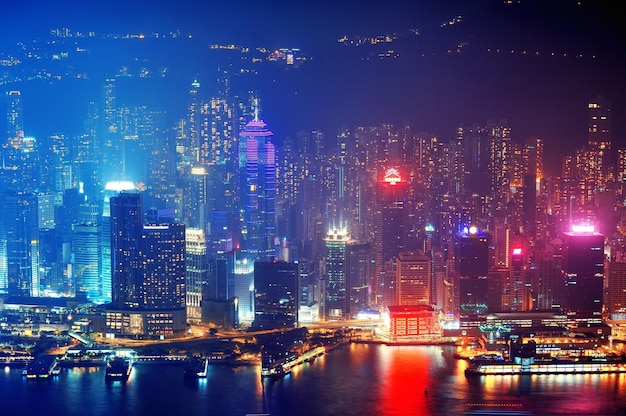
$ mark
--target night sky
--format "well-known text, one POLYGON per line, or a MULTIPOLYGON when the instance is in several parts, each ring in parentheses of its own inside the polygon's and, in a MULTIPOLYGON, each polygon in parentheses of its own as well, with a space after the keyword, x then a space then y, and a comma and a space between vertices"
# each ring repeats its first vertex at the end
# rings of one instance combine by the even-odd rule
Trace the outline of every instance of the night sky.
MULTIPOLYGON (((522 1, 518 4, 487 0, 435 2, 409 1, 240 1, 236 2, 194 1, 72 1, 59 2, 11 2, 3 5, 3 23, 0 27, 0 44, 4 48, 20 40, 37 38, 55 27, 67 26, 75 30, 103 32, 147 32, 179 29, 209 43, 234 43, 252 46, 299 48, 314 59, 294 71, 276 71, 259 77, 257 86, 263 101, 263 117, 278 136, 294 136, 297 130, 319 128, 332 136, 341 123, 349 125, 373 125, 384 122, 410 123, 414 130, 433 132, 443 139, 452 138, 457 125, 506 118, 513 130, 514 141, 536 136, 545 138, 547 155, 560 155, 586 143, 587 101, 600 93, 612 99, 614 142, 616 146, 626 145, 626 46, 626 26, 619 22, 619 9, 610 1, 522 1), (356 47, 341 45, 336 40, 342 36, 355 37, 394 33, 400 36, 394 44, 356 47), (397 59, 376 60, 376 54, 389 48, 400 54, 397 59), (459 14, 463 20, 453 26, 440 25, 459 14), (419 36, 410 33, 412 29, 419 31, 419 36)), ((199 58, 187 60, 188 74, 181 74, 181 79, 195 74, 211 83, 213 77, 212 63, 199 58)), ((37 124, 32 114, 28 118, 31 124, 37 124)), ((186 89, 180 88, 182 101, 186 89)))

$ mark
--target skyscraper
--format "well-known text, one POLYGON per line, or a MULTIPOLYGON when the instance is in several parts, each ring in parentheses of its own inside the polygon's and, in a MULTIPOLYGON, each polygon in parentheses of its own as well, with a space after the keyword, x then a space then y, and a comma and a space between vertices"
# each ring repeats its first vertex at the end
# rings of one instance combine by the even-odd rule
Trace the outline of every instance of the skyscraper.
POLYGON ((7 110, 6 137, 3 139, 10 139, 15 138, 24 134, 23 116, 21 92, 18 90, 11 90, 6 93, 7 110))
POLYGON ((185 285, 186 274, 185 255, 185 226, 181 224, 143 224, 141 195, 137 193, 122 193, 118 196, 111 198, 111 252, 113 272, 113 301, 107 315, 107 328, 114 333, 125 335, 140 335, 152 337, 168 337, 181 334, 186 330, 185 285))
POLYGON ((255 259, 269 261, 274 257, 274 248, 276 233, 276 215, 275 211, 276 205, 275 199, 276 193, 276 156, 274 144, 270 141, 273 135, 264 122, 258 119, 258 114, 255 114, 255 118, 246 125, 245 129, 241 134, 241 141, 245 143, 245 154, 239 157, 245 156, 245 190, 244 194, 245 208, 244 213, 245 217, 243 243, 243 250, 255 259))
POLYGON ((142 272, 140 258, 140 243, 142 235, 142 210, 140 194, 123 192, 110 199, 111 260, 112 276, 112 306, 117 309, 136 309, 140 307, 141 297, 142 272))
POLYGON ((186 228, 186 297, 187 317, 190 322, 199 322, 201 319, 201 303, 203 291, 208 282, 209 264, 205 234, 204 230, 198 229, 186 228))
POLYGON ((348 275, 348 247, 353 241, 345 228, 342 229, 334 228, 329 230, 325 239, 326 251, 326 289, 325 310, 327 318, 349 318, 350 307, 349 304, 350 297, 348 275))
POLYGON ((600 324, 602 319, 604 276, 604 236, 596 232, 593 226, 585 225, 574 225, 571 232, 566 232, 562 234, 563 244, 563 251, 562 270, 565 286, 564 300, 562 305, 570 323, 575 325, 600 324))
POLYGON ((77 295, 81 294, 86 297, 89 301, 96 303, 104 303, 104 298, 101 269, 102 249, 100 242, 101 237, 100 232, 100 227, 96 224, 78 224, 73 227, 73 233, 72 250, 74 257, 74 265, 73 269, 75 278, 76 292, 77 295))
POLYGON ((269 262, 254 262, 255 313, 253 327, 261 329, 286 328, 294 328, 298 321, 299 297, 300 293, 299 282, 299 267, 297 263, 291 263, 276 261, 269 262))
POLYGON ((40 292, 39 281, 39 250, 38 201, 36 196, 28 194, 0 194, 0 239, 0 293, 12 295, 38 297, 40 292))
POLYGON ((406 247, 407 237, 407 183, 402 178, 398 170, 393 167, 385 171, 376 184, 376 210, 374 214, 374 247, 376 271, 374 281, 373 294, 375 298, 371 303, 381 305, 392 305, 395 298, 395 275, 387 271, 392 269, 387 263, 392 262, 398 253, 406 247))
POLYGON ((459 302, 459 309, 461 320, 470 319, 475 316, 484 314, 489 310, 488 299, 488 282, 487 278, 489 267, 488 238, 483 234, 474 226, 473 226, 456 235, 454 242, 456 282, 459 285, 457 290, 459 302))
POLYGON ((431 260, 422 252, 412 252, 402 251, 398 255, 396 270, 396 304, 401 306, 412 305, 421 305, 430 306, 432 302, 430 297, 431 289, 431 260))

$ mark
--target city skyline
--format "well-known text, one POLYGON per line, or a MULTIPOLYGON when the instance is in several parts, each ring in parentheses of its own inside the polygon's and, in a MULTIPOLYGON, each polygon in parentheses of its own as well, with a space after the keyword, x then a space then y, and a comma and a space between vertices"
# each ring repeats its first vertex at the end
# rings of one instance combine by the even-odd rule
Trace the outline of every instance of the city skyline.
MULTIPOLYGON (((30 2, 31 8, 12 4, 8 10, 14 17, 3 30, 4 50, 32 37, 41 39, 54 29, 66 27, 73 31, 102 33, 160 33, 180 30, 183 35, 191 34, 201 47, 176 49, 186 66, 184 70, 172 66, 168 85, 119 87, 118 99, 130 105, 163 105, 164 101, 184 103, 184 87, 198 76, 204 88, 215 89, 216 58, 197 53, 211 44, 233 44, 253 48, 295 48, 311 59, 292 72, 262 67, 252 81, 245 83, 261 93, 264 118, 270 122, 278 140, 295 135, 298 130, 322 129, 330 138, 340 126, 410 123, 414 130, 432 132, 444 141, 453 137, 457 127, 491 119, 507 119, 516 142, 535 137, 544 138, 547 154, 562 157, 565 143, 581 147, 587 140, 585 104, 600 93, 612 99, 614 108, 614 141, 624 137, 624 88, 619 79, 625 65, 618 48, 625 35, 608 6, 591 2, 558 1, 547 5, 535 1, 511 2, 482 1, 477 3, 450 2, 436 7, 427 3, 393 2, 380 5, 369 1, 358 7, 351 1, 332 6, 325 2, 303 7, 284 2, 257 3, 244 1, 238 7, 185 1, 175 7, 162 3, 135 2, 121 10, 121 4, 96 2, 87 8, 30 2), (371 41, 389 35, 391 42, 371 41), (261 21, 271 22, 259 31, 261 21)), ((95 76, 79 85, 68 83, 58 89, 42 85, 30 87, 34 81, 4 85, 6 91, 23 86, 27 131, 39 136, 62 132, 71 134, 79 130, 89 101, 96 99, 102 80, 95 76), (68 98, 63 113, 51 103, 68 98)), ((155 63, 156 56, 137 48, 131 53, 155 63)), ((181 108, 167 107, 171 118, 181 108)), ((549 164, 546 169, 554 174, 557 168, 549 164)))

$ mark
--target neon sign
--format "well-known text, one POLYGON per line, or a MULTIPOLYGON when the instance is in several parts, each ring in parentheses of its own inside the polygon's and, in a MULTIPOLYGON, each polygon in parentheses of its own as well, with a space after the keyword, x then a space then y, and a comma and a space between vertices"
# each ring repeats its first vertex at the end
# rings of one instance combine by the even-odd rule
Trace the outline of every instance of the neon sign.
POLYGON ((594 233, 596 228, 592 225, 572 225, 572 232, 577 233, 594 233))
POLYGON ((384 182, 388 183, 391 185, 396 185, 396 183, 401 182, 401 177, 398 171, 394 168, 391 168, 386 171, 384 178, 384 182))

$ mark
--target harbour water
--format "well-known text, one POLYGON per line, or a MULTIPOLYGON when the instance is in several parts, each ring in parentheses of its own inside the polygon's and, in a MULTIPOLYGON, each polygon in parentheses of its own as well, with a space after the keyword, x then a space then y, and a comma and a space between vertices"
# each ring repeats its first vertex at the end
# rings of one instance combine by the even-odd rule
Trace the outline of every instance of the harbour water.
POLYGON ((539 415, 626 415, 626 374, 608 374, 489 376, 466 378, 463 373, 468 363, 453 358, 453 348, 437 346, 397 346, 351 344, 339 348, 309 363, 303 363, 282 379, 273 380, 261 379, 259 366, 234 367, 210 364, 206 378, 184 378, 182 363, 157 364, 137 363, 127 381, 106 382, 103 367, 63 369, 59 375, 47 380, 32 381, 23 377, 20 369, 0 369, 0 406, 3 415, 17 414, 76 415, 225 415, 242 416, 252 413, 268 413, 273 416, 309 415, 315 416, 508 414, 539 415))

